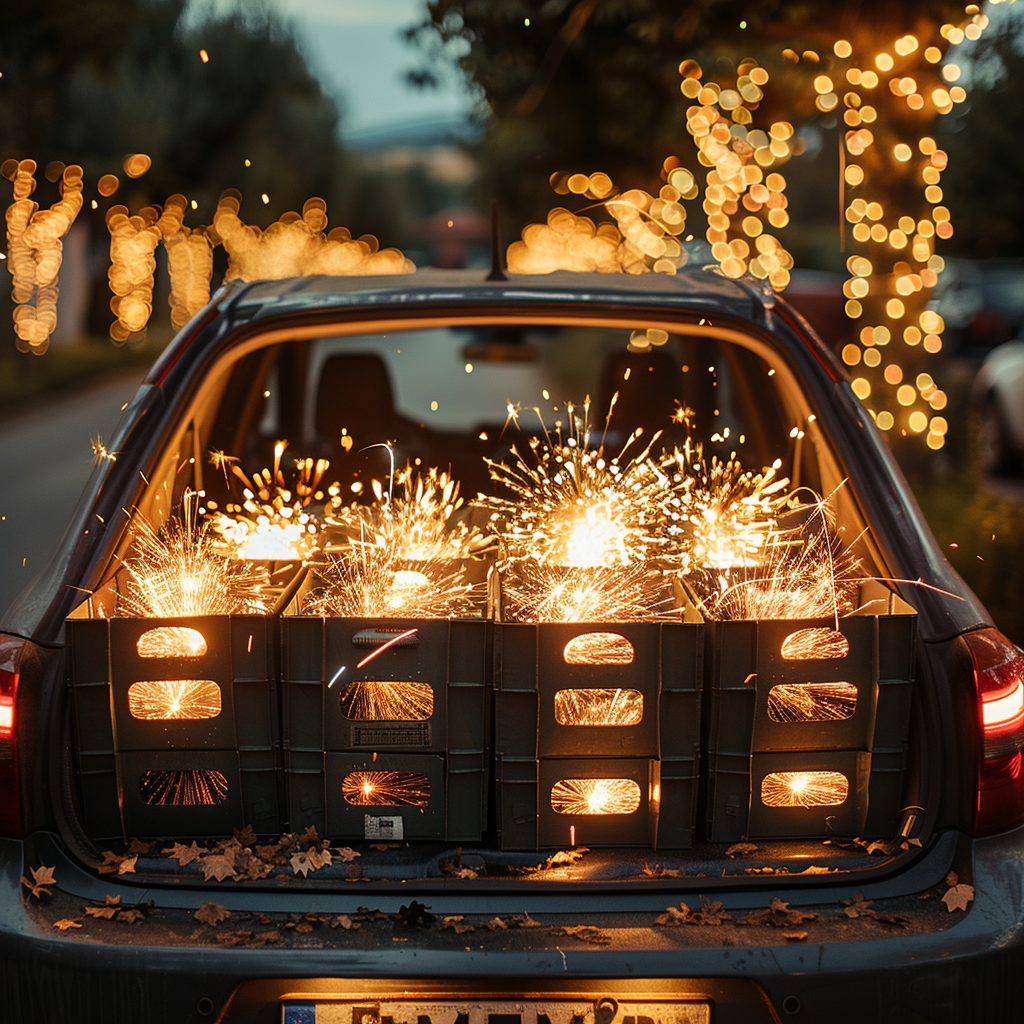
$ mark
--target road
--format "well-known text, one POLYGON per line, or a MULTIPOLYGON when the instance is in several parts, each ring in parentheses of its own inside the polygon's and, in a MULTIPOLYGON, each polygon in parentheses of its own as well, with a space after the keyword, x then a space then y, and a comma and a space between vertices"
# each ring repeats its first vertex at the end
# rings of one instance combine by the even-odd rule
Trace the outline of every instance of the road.
POLYGON ((0 422, 0 539, 0 610, 5 609, 48 560, 61 537, 93 466, 90 438, 111 436, 121 415, 121 407, 132 397, 144 373, 140 370, 110 378, 70 397, 64 395, 41 402, 38 408, 0 422))

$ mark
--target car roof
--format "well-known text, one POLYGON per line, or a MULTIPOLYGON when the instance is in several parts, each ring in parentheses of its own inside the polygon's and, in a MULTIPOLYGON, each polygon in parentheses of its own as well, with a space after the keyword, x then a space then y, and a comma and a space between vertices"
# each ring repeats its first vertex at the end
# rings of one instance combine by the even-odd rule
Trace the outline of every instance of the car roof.
POLYGON ((716 313, 739 317, 764 324, 768 310, 774 305, 774 297, 767 285, 763 293, 749 283, 732 280, 708 267, 686 267, 676 274, 607 274, 558 271, 547 275, 508 275, 506 280, 488 280, 486 270, 440 270, 428 268, 407 274, 366 277, 321 276, 250 282, 226 298, 236 319, 251 319, 332 308, 344 309, 359 306, 465 303, 469 305, 515 302, 540 305, 567 301, 604 304, 622 302, 634 306, 673 306, 701 313, 716 313))

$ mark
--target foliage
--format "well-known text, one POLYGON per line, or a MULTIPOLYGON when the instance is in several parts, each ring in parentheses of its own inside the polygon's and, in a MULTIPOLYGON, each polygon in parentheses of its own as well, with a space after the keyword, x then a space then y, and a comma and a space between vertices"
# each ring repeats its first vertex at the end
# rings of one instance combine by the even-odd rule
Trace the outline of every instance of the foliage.
MULTIPOLYGON (((604 171, 623 188, 653 186, 664 158, 684 147, 686 104, 679 95, 678 63, 687 57, 699 60, 712 76, 734 74, 738 60, 750 54, 772 73, 773 87, 762 104, 765 123, 781 118, 798 123, 817 116, 804 64, 796 69, 780 56, 785 47, 827 55, 835 39, 848 38, 857 52, 871 52, 871 43, 963 15, 962 3, 918 1, 881 6, 864 2, 838 4, 800 0, 755 0, 742 6, 723 0, 681 5, 675 0, 430 0, 427 20, 408 31, 432 63, 447 55, 480 91, 483 110, 490 115, 480 147, 483 187, 500 198, 517 233, 523 221, 539 219, 551 204, 546 177, 555 170, 604 171)), ((429 86, 436 76, 423 68, 410 76, 415 83, 429 86)))

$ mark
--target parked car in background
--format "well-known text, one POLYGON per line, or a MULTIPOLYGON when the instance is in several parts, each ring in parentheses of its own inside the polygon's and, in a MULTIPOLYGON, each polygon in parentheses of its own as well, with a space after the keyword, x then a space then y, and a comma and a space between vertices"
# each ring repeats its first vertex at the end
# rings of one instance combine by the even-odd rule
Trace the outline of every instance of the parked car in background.
MULTIPOLYGON (((472 271, 231 283, 175 338, 124 412, 51 563, 0 621, 0 1018, 30 1024, 324 1024, 733 1024, 1018 1021, 1024 950, 1024 660, 940 553, 884 441, 835 358, 782 300, 743 282, 689 268, 676 276, 556 274, 491 281, 472 271), (506 568, 495 545, 468 548, 462 560, 487 583, 486 605, 453 618, 390 618, 435 572, 422 554, 384 578, 381 600, 345 615, 334 604, 367 575, 366 531, 394 512, 404 471, 439 483, 443 516, 456 538, 535 502, 502 544, 546 551, 557 541, 541 512, 579 484, 578 548, 544 576, 554 588, 598 565, 611 601, 633 584, 636 571, 598 513, 614 497, 674 584, 656 620, 553 621, 523 613, 529 559, 506 568), (218 562, 213 597, 264 571, 279 591, 231 613, 151 616, 164 589, 167 552, 187 551, 195 516, 222 514, 258 534, 275 520, 315 565, 271 554, 218 562), (780 562, 765 563, 767 538, 746 533, 756 501, 789 491, 801 531, 773 539, 780 562), (722 593, 769 587, 785 565, 795 581, 765 614, 725 614, 722 593), (826 588, 826 614, 793 619, 807 577, 826 588), (671 561, 678 535, 703 537, 690 562, 671 561), (315 520, 329 504, 343 521, 338 535, 315 520), (651 452, 661 476, 628 467, 651 452), (690 491, 716 497, 690 506, 690 491)), ((184 558, 174 586, 191 596, 201 567, 184 558)))
POLYGON ((982 465, 986 472, 1000 474, 1020 472, 1024 455, 1024 340, 1013 340, 997 346, 987 355, 976 376, 973 387, 973 402, 980 416, 982 465))
POLYGON ((943 338, 946 355, 980 357, 993 348, 1018 336, 1024 329, 1024 259, 995 259, 982 261, 948 258, 927 306, 942 315, 945 325, 943 338))

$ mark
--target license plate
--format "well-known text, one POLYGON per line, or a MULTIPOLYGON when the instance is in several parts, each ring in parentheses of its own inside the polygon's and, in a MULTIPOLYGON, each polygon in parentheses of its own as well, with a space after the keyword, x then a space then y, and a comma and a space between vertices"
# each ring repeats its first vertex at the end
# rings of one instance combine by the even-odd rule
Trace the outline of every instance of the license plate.
POLYGON ((594 1002, 573 998, 538 998, 523 1000, 428 1000, 422 1001, 399 999, 374 1001, 336 1000, 288 1001, 282 1007, 282 1024, 710 1024, 710 1003, 698 1000, 618 1001, 612 1016, 606 1004, 596 1008, 594 1002))

